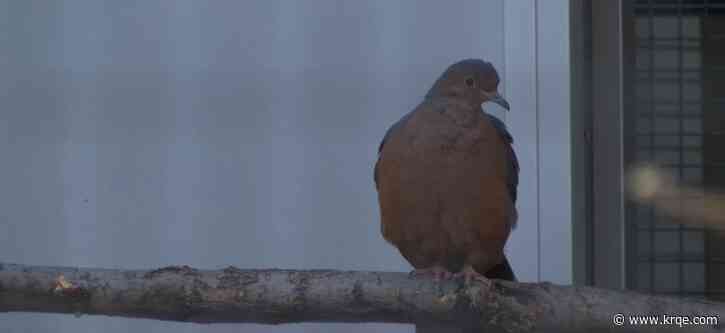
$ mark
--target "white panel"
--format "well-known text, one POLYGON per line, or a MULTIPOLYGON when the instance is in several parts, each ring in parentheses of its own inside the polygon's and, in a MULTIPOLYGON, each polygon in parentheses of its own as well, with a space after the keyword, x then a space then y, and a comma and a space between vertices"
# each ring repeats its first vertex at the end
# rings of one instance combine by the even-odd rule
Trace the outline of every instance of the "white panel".
POLYGON ((540 250, 540 279, 556 283, 569 284, 573 281, 572 261, 571 174, 570 84, 569 13, 569 0, 546 0, 537 2, 537 48, 538 94, 537 99, 539 112, 539 188, 540 250))
MULTIPOLYGON (((3 260, 33 264, 102 266, 140 268, 183 263, 202 268, 245 267, 320 268, 407 271, 410 265, 380 235, 378 204, 371 174, 377 147, 386 128, 416 105, 439 74, 454 61, 472 57, 488 59, 499 69, 504 69, 503 0, 467 0, 451 2, 318 0, 295 4, 284 1, 183 1, 171 7, 164 1, 140 1, 129 5, 107 0, 82 4, 66 1, 54 6, 34 6, 18 0, 0 10, 9 19, 0 21, 9 38, 0 56, 11 64, 0 78, 0 88, 9 87, 0 102, 0 129, 7 123, 0 146, 6 157, 0 167, 0 200, 7 205, 0 217, 13 225, 0 223, 0 255, 3 260)), ((119 318, 35 315, 19 322, 0 318, 0 332, 8 331, 8 321, 14 331, 54 331, 155 332, 299 332, 340 331, 411 332, 412 325, 311 324, 276 326, 242 325, 187 325, 119 318), (46 325, 54 317, 60 324, 46 325)), ((520 119, 511 123, 524 164, 521 228, 515 233, 526 236, 511 249, 518 274, 528 280, 535 278, 535 241, 530 241, 535 225, 531 153, 536 139, 531 122, 533 112, 531 88, 511 96, 520 119)), ((532 84, 532 52, 533 38, 531 27, 524 29, 525 38, 512 34, 514 58, 513 86, 532 84)), ((511 24, 530 26, 516 8, 508 11, 511 24)), ((520 6, 533 19, 533 12, 520 0, 520 6)))
POLYGON ((503 93, 511 104, 511 111, 506 114, 505 121, 514 138, 514 145, 520 164, 520 178, 517 207, 519 214, 518 226, 514 231, 507 245, 507 255, 519 280, 526 281, 539 281, 538 243, 539 237, 537 164, 538 154, 536 86, 535 29, 536 20, 535 9, 531 0, 507 0, 504 4, 504 32, 505 60, 503 93))

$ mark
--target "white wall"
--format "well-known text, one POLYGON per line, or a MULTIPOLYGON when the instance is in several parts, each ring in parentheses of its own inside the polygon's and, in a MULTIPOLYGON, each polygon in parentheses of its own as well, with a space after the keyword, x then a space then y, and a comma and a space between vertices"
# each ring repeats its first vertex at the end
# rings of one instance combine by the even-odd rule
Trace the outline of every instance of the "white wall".
MULTIPOLYGON (((558 12, 566 1, 552 1, 554 8, 537 12, 533 1, 506 0, 440 2, 402 1, 214 1, 65 1, 7 1, 0 4, 0 185, 0 261, 49 265, 146 268, 185 263, 199 268, 242 267, 320 268, 407 271, 410 266, 379 235, 378 208, 371 175, 378 143, 387 127, 414 106, 447 64, 466 57, 485 57, 498 67, 513 111, 505 115, 493 106, 486 106, 511 126, 522 162, 521 219, 507 250, 521 280, 547 279, 565 283, 571 275, 567 212, 569 194, 565 181, 568 170, 567 125, 555 126, 542 120, 568 119, 568 99, 563 102, 568 86, 568 58, 559 58, 566 28, 544 30, 540 27, 566 16, 558 12), (535 40, 536 36, 556 40, 553 51, 535 40), (552 86, 542 91, 538 79, 552 77, 552 86)), ((102 317, 29 314, 0 314, 1 332, 87 331, 228 332, 240 330, 240 325, 195 325, 102 317)), ((244 331, 289 332, 330 330, 408 332, 412 325, 307 324, 279 326, 243 325, 244 331)))
POLYGON ((506 114, 507 123, 515 139, 517 151, 521 165, 519 212, 520 226, 508 241, 508 252, 515 272, 524 279, 569 284, 573 282, 572 253, 572 246, 571 199, 573 194, 571 188, 570 68, 569 43, 569 1, 508 0, 504 3, 505 61, 505 95, 512 101, 512 112, 506 114))

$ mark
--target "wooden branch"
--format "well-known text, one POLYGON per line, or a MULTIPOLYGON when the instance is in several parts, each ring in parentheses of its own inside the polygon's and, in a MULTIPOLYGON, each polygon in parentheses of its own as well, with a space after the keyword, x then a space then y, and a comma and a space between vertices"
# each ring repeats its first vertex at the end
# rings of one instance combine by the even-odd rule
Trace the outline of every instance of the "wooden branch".
MULTIPOLYGON (((274 324, 298 322, 383 322, 453 324, 471 331, 514 332, 553 331, 557 332, 608 331, 618 327, 617 332, 672 329, 682 331, 678 325, 651 326, 613 325, 613 316, 618 313, 625 315, 645 315, 720 316, 725 313, 725 304, 651 296, 628 292, 608 291, 585 287, 567 287, 544 283, 516 283, 494 280, 487 284, 479 282, 464 287, 460 281, 434 282, 428 279, 410 278, 406 273, 317 270, 301 271, 272 269, 266 270, 242 270, 232 267, 221 270, 199 270, 184 266, 175 266, 152 270, 124 270, 26 266, 13 264, 0 264, 0 312, 20 311, 109 315, 201 323, 246 322, 274 324)), ((724 328, 720 326, 687 326, 686 331, 716 332, 724 328)))

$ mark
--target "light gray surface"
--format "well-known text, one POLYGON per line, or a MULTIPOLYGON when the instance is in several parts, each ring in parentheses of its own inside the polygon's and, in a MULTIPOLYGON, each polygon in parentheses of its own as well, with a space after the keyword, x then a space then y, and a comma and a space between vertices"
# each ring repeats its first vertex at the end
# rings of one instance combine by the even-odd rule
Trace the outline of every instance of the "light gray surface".
POLYGON ((539 185, 537 172, 539 147, 537 116, 539 110, 537 104, 536 29, 536 9, 530 0, 507 0, 504 4, 504 18, 516 18, 504 20, 504 38, 505 60, 504 73, 501 85, 504 89, 503 93, 511 104, 511 111, 503 115, 506 123, 514 139, 514 146, 520 163, 520 174, 517 205, 519 215, 517 227, 511 235, 507 245, 507 255, 517 278, 525 280, 539 280, 540 265, 539 258, 540 230, 538 192, 539 185))
POLYGON ((543 280, 565 284, 572 283, 573 277, 572 233, 571 142, 570 111, 570 95, 570 79, 569 0, 540 1, 520 0, 506 0, 504 4, 504 94, 512 103, 510 113, 505 114, 506 123, 515 139, 515 146, 521 166, 518 207, 520 223, 507 244, 507 252, 515 272, 523 280, 543 280))
MULTIPOLYGON (((414 106, 445 66, 463 57, 482 57, 504 67, 503 1, 418 2, 344 1, 285 2, 281 1, 32 1, 0 1, 0 152, 0 260, 33 264, 143 268, 182 263, 205 269, 233 265, 250 268, 261 267, 362 269, 398 271, 410 269, 397 252, 380 238, 376 198, 371 176, 377 144, 388 125, 414 106)), ((157 332, 218 332, 381 331, 398 332, 413 331, 410 325, 311 324, 282 326, 199 325, 100 317, 29 314, 0 314, 0 329, 4 332, 150 331, 157 332)), ((535 264, 534 248, 529 244, 517 244, 515 268, 535 264)))
MULTIPOLYGON (((536 24, 563 18, 554 9, 537 13, 529 0, 456 1, 452 2, 390 1, 189 1, 39 1, 0 0, 0 235, 0 260, 28 264, 147 268, 183 263, 201 268, 242 267, 328 268, 406 271, 410 268, 393 247, 385 243, 379 233, 378 208, 371 174, 377 146, 386 128, 417 103, 446 65, 465 57, 480 57, 492 61, 501 74, 505 94, 513 106, 506 115, 497 106, 484 106, 509 124, 521 162, 520 219, 506 250, 519 279, 538 280, 543 266, 556 274, 543 277, 561 283, 569 282, 571 250, 564 243, 539 257, 540 240, 556 241, 560 234, 541 235, 538 170, 543 155, 568 167, 567 149, 539 137, 537 118, 568 116, 568 105, 540 107, 537 97, 543 62, 536 54, 556 55, 564 46, 554 32, 545 36, 558 51, 536 41, 536 24)), ((138 331, 185 332, 413 331, 410 325, 311 324, 279 326, 200 325, 100 317, 33 314, 0 314, 0 332, 138 331)), ((567 211, 571 190, 565 186, 545 190, 552 217, 567 211)), ((551 79, 545 83, 568 89, 568 81, 551 79)), ((555 220, 559 231, 569 228, 570 220, 555 220)), ((555 59, 558 67, 545 74, 556 78, 563 59, 555 59)))
POLYGON ((537 96, 539 111, 539 162, 538 167, 539 193, 540 249, 541 264, 540 280, 568 283, 573 282, 572 226, 570 222, 572 218, 571 193, 572 184, 571 155, 571 124, 570 105, 571 99, 570 78, 569 1, 557 1, 551 2, 537 1, 537 63, 539 87, 537 96))

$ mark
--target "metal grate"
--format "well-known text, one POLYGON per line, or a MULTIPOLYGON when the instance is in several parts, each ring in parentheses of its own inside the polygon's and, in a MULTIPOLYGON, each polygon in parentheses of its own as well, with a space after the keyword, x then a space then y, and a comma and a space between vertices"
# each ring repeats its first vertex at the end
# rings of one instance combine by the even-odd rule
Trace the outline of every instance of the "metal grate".
MULTIPOLYGON (((713 17, 718 16, 725 21, 725 0, 639 0, 634 3, 635 44, 634 81, 634 123, 627 136, 634 139, 632 162, 654 162, 678 176, 680 181, 699 188, 717 184, 717 180, 707 176, 716 173, 725 173, 725 162, 712 158, 713 135, 722 124, 705 124, 712 119, 708 114, 721 111, 725 104, 725 94, 717 95, 706 89, 717 78, 725 84, 725 62, 710 61, 711 45, 725 45, 725 38, 710 29, 713 17)), ((669 217, 660 215, 649 206, 632 204, 627 207, 627 216, 631 219, 628 256, 628 279, 630 288, 655 293, 719 299, 725 298, 725 291, 714 281, 723 279, 717 272, 725 272, 725 246, 713 246, 713 231, 681 224, 669 217)), ((696 202, 703 199, 698 196, 662 198, 675 208, 689 200, 696 202)), ((721 136, 720 142, 725 148, 725 141, 721 136)))

